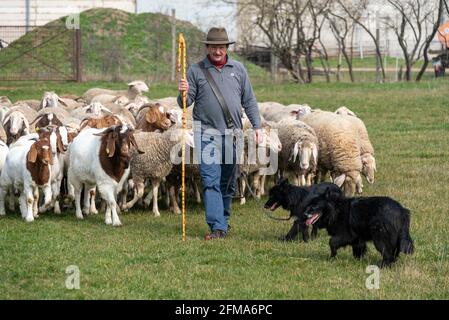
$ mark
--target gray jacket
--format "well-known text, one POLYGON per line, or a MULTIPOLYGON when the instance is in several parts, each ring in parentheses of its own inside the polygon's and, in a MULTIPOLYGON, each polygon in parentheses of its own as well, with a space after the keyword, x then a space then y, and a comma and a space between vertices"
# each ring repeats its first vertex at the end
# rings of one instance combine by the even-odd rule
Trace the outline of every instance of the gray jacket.
MULTIPOLYGON (((216 68, 209 60, 206 56, 203 60, 206 68, 208 69, 225 99, 227 104, 236 129, 242 129, 242 105, 245 112, 254 128, 261 128, 261 123, 257 102, 252 89, 248 75, 243 65, 239 62, 232 59, 228 56, 227 62, 221 70, 216 68)), ((189 91, 187 95, 187 106, 190 106, 194 101, 193 118, 194 121, 200 121, 202 131, 212 128, 217 129, 223 134, 227 128, 223 111, 218 101, 198 64, 195 64, 188 68, 187 76, 187 80, 189 84, 189 91)), ((182 107, 182 99, 180 94, 178 97, 178 105, 182 107)))

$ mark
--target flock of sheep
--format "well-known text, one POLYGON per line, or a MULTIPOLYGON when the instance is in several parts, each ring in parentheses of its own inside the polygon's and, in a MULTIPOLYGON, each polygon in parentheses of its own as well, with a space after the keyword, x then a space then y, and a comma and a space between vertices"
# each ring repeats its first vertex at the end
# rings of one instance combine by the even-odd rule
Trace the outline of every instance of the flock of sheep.
MULTIPOLYGON (((172 212, 179 213, 178 194, 181 184, 181 165, 172 163, 172 149, 185 140, 189 148, 195 148, 192 130, 192 107, 187 112, 188 131, 181 130, 182 114, 175 97, 150 100, 143 94, 150 89, 143 81, 134 81, 128 84, 128 90, 121 91, 96 88, 87 90, 82 97, 45 92, 41 100, 23 100, 12 103, 7 97, 0 97, 0 172, 0 215, 5 215, 5 200, 8 196, 9 210, 14 211, 15 197, 19 195, 19 205, 22 216, 26 221, 33 221, 39 214, 51 209, 56 213, 61 213, 61 202, 69 207, 75 199, 76 216, 81 219, 85 215, 98 213, 95 199, 98 191, 105 206, 106 224, 121 225, 118 214, 122 210, 128 210, 138 202, 149 205, 152 200, 153 215, 160 216, 157 200, 161 195, 172 212), (143 198, 147 183, 150 187, 147 197, 143 198), (44 197, 43 201, 39 202, 40 192, 44 197)), ((343 189, 347 195, 361 193, 363 188, 362 175, 370 184, 374 182, 376 167, 373 148, 363 121, 346 107, 338 108, 335 113, 312 109, 306 105, 294 105, 284 106, 274 102, 259 103, 262 120, 263 143, 260 145, 278 154, 278 175, 291 177, 294 184, 307 186, 325 179, 328 171, 333 182, 343 189)), ((249 176, 255 195, 260 198, 265 192, 265 164, 249 164, 244 161, 240 165, 240 175, 249 176)), ((200 203, 201 182, 197 163, 186 166, 189 190, 200 203)), ((238 187, 241 203, 245 204, 246 180, 239 177, 238 187)), ((242 120, 245 129, 251 126, 245 116, 242 120)), ((245 133, 245 144, 253 137, 245 133)))

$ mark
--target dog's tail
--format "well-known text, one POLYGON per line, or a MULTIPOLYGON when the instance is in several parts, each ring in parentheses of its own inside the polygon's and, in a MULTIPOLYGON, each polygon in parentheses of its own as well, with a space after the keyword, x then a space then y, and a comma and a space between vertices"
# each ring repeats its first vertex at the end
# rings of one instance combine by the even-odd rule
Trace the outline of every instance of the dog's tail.
POLYGON ((410 212, 408 209, 404 208, 402 210, 405 216, 405 223, 403 228, 401 231, 399 238, 399 245, 400 251, 406 254, 412 254, 414 251, 414 243, 411 237, 409 232, 410 224, 410 212))

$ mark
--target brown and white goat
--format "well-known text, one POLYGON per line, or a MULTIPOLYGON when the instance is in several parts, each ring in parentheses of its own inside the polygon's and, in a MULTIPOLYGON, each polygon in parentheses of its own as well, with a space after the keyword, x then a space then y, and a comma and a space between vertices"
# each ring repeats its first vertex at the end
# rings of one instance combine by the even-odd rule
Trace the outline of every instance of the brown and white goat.
MULTIPOLYGON (((76 217, 82 220, 83 216, 80 202, 81 192, 84 184, 85 190, 92 190, 96 185, 101 196, 107 203, 105 219, 105 223, 109 225, 117 226, 121 225, 117 212, 116 196, 121 189, 129 174, 130 152, 130 147, 133 146, 139 151, 133 135, 134 130, 125 125, 119 125, 110 127, 104 130, 95 129, 91 128, 83 130, 74 140, 69 148, 70 156, 70 165, 68 171, 68 181, 71 195, 75 197, 76 217)), ((89 204, 84 203, 85 209, 90 210, 85 206, 89 204)))
POLYGON ((0 215, 5 215, 4 201, 7 191, 20 190, 21 194, 19 199, 20 209, 23 218, 27 221, 33 221, 38 215, 38 204, 39 192, 38 188, 42 188, 44 195, 44 201, 43 208, 47 208, 50 204, 52 196, 51 187, 51 167, 53 160, 49 138, 43 134, 38 140, 35 133, 20 138, 17 142, 12 145, 1 174, 0 179, 0 215))

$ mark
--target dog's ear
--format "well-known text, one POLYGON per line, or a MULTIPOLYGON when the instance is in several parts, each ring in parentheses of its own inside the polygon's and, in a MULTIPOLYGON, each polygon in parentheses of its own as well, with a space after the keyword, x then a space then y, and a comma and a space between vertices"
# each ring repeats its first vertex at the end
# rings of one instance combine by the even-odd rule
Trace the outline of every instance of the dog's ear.
POLYGON ((330 200, 331 196, 331 191, 329 187, 328 187, 325 189, 324 196, 326 200, 330 200))
POLYGON ((289 181, 288 183, 288 178, 281 178, 281 181, 280 179, 279 183, 281 186, 285 186, 288 185, 289 181))

